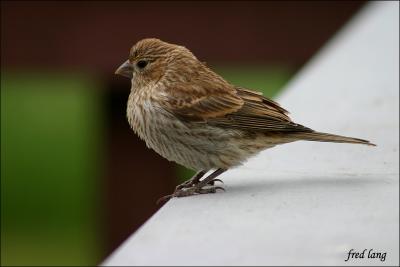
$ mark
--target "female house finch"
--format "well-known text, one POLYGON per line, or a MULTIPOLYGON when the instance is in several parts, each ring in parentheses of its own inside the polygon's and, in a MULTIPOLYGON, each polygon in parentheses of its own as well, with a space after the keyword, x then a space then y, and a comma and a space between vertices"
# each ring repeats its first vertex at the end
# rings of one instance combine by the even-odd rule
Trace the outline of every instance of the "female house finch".
POLYGON ((239 87, 229 83, 202 63, 185 47, 167 43, 157 39, 143 39, 135 44, 130 51, 129 58, 116 70, 116 74, 130 78, 132 84, 127 106, 127 117, 130 125, 136 134, 146 142, 147 146, 169 160, 198 171, 196 175, 186 182, 176 187, 175 192, 165 198, 187 196, 195 194, 213 193, 222 188, 214 186, 215 178, 228 169, 239 165, 252 156, 263 150, 277 145, 301 140, 374 145, 368 141, 360 139, 318 132, 291 121, 286 110, 274 101, 262 96, 262 93, 239 87), (205 178, 200 180, 210 170, 216 170, 205 178))

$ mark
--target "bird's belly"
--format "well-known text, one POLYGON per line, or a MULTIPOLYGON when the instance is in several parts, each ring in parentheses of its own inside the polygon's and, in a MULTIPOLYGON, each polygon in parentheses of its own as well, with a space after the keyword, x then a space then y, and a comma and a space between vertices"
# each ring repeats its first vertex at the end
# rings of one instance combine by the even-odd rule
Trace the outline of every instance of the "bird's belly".
POLYGON ((130 115, 128 112, 128 118, 132 128, 146 143, 146 145, 168 160, 173 161, 188 168, 196 170, 208 170, 218 168, 229 168, 240 164, 249 157, 267 147, 264 139, 256 135, 249 135, 238 130, 224 129, 204 124, 183 122, 171 114, 161 109, 145 109, 133 109, 130 115))
POLYGON ((225 137, 218 136, 212 131, 215 129, 207 129, 207 127, 190 126, 180 121, 173 117, 167 116, 160 116, 145 122, 150 126, 145 126, 139 135, 146 143, 148 147, 152 149, 165 158, 191 169, 199 170, 216 168, 220 165, 221 157, 220 153, 222 144, 230 141, 225 137))

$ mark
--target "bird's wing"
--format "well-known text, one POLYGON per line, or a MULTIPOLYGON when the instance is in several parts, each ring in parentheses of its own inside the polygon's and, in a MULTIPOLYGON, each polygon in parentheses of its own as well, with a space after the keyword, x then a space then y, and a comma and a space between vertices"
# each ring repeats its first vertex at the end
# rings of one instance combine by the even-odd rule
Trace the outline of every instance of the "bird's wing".
POLYGON ((264 132, 268 131, 299 132, 311 132, 312 130, 304 126, 292 122, 288 115, 288 111, 283 108, 277 103, 263 96, 262 93, 253 91, 239 87, 236 87, 237 95, 245 102, 240 109, 232 113, 227 114, 222 117, 213 118, 207 121, 209 124, 222 127, 264 132))
POLYGON ((188 91, 188 88, 192 88, 189 84, 188 86, 176 87, 172 90, 163 96, 162 106, 181 119, 188 121, 205 122, 209 120, 209 119, 223 117, 228 114, 238 111, 244 105, 244 100, 239 96, 234 88, 220 88, 206 89, 200 88, 197 90, 188 91))
POLYGON ((204 123, 220 127, 264 132, 269 131, 312 131, 311 129, 292 122, 288 116, 288 112, 277 103, 263 96, 262 93, 239 87, 223 88, 214 88, 211 90, 188 91, 182 87, 169 92, 162 102, 164 107, 181 119, 189 122, 204 123))
POLYGON ((261 116, 268 117, 278 120, 290 122, 291 120, 287 115, 289 112, 283 108, 277 103, 263 96, 261 92, 257 92, 240 87, 236 87, 237 94, 244 100, 244 104, 242 108, 237 114, 261 116))

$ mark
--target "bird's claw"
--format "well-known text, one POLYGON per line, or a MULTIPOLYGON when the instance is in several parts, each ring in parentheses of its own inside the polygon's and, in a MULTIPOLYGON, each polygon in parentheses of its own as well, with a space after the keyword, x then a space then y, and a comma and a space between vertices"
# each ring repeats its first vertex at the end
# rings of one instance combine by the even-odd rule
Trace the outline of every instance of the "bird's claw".
POLYGON ((212 186, 210 187, 194 187, 184 190, 179 190, 174 192, 173 196, 176 197, 182 197, 189 196, 197 194, 203 194, 212 193, 216 193, 218 189, 224 191, 226 190, 222 187, 216 186, 212 186))
POLYGON ((190 196, 198 194, 202 194, 215 193, 219 190, 225 191, 226 190, 222 187, 218 186, 205 187, 201 188, 202 187, 191 186, 193 187, 187 188, 177 189, 173 194, 167 195, 157 200, 157 204, 160 204, 174 197, 183 197, 190 196))
MULTIPOLYGON (((197 181, 197 182, 192 180, 188 180, 181 184, 177 186, 176 185, 175 192, 184 189, 188 189, 193 187, 200 183, 201 183, 201 181, 197 181)), ((208 182, 207 185, 209 185, 214 186, 216 182, 219 182, 223 184, 225 183, 220 179, 217 179, 217 178, 208 182)))

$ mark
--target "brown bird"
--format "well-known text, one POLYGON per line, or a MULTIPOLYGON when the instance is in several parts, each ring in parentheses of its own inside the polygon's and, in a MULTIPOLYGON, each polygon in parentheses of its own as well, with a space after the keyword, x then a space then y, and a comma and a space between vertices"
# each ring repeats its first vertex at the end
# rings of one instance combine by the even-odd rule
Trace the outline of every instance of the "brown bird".
POLYGON ((277 103, 265 97, 261 93, 233 85, 214 72, 192 54, 187 48, 152 38, 139 41, 130 50, 129 58, 114 73, 130 78, 132 86, 127 105, 127 117, 130 125, 135 133, 146 142, 147 146, 165 158, 191 169, 199 171, 191 179, 176 187, 175 192, 163 199, 215 192, 222 188, 214 185, 217 176, 229 169, 239 165, 262 150, 281 144, 302 140, 312 141, 374 145, 366 140, 318 132, 299 124, 294 123, 288 116, 288 112, 277 103), (200 180, 210 170, 215 170, 210 175, 200 180))

